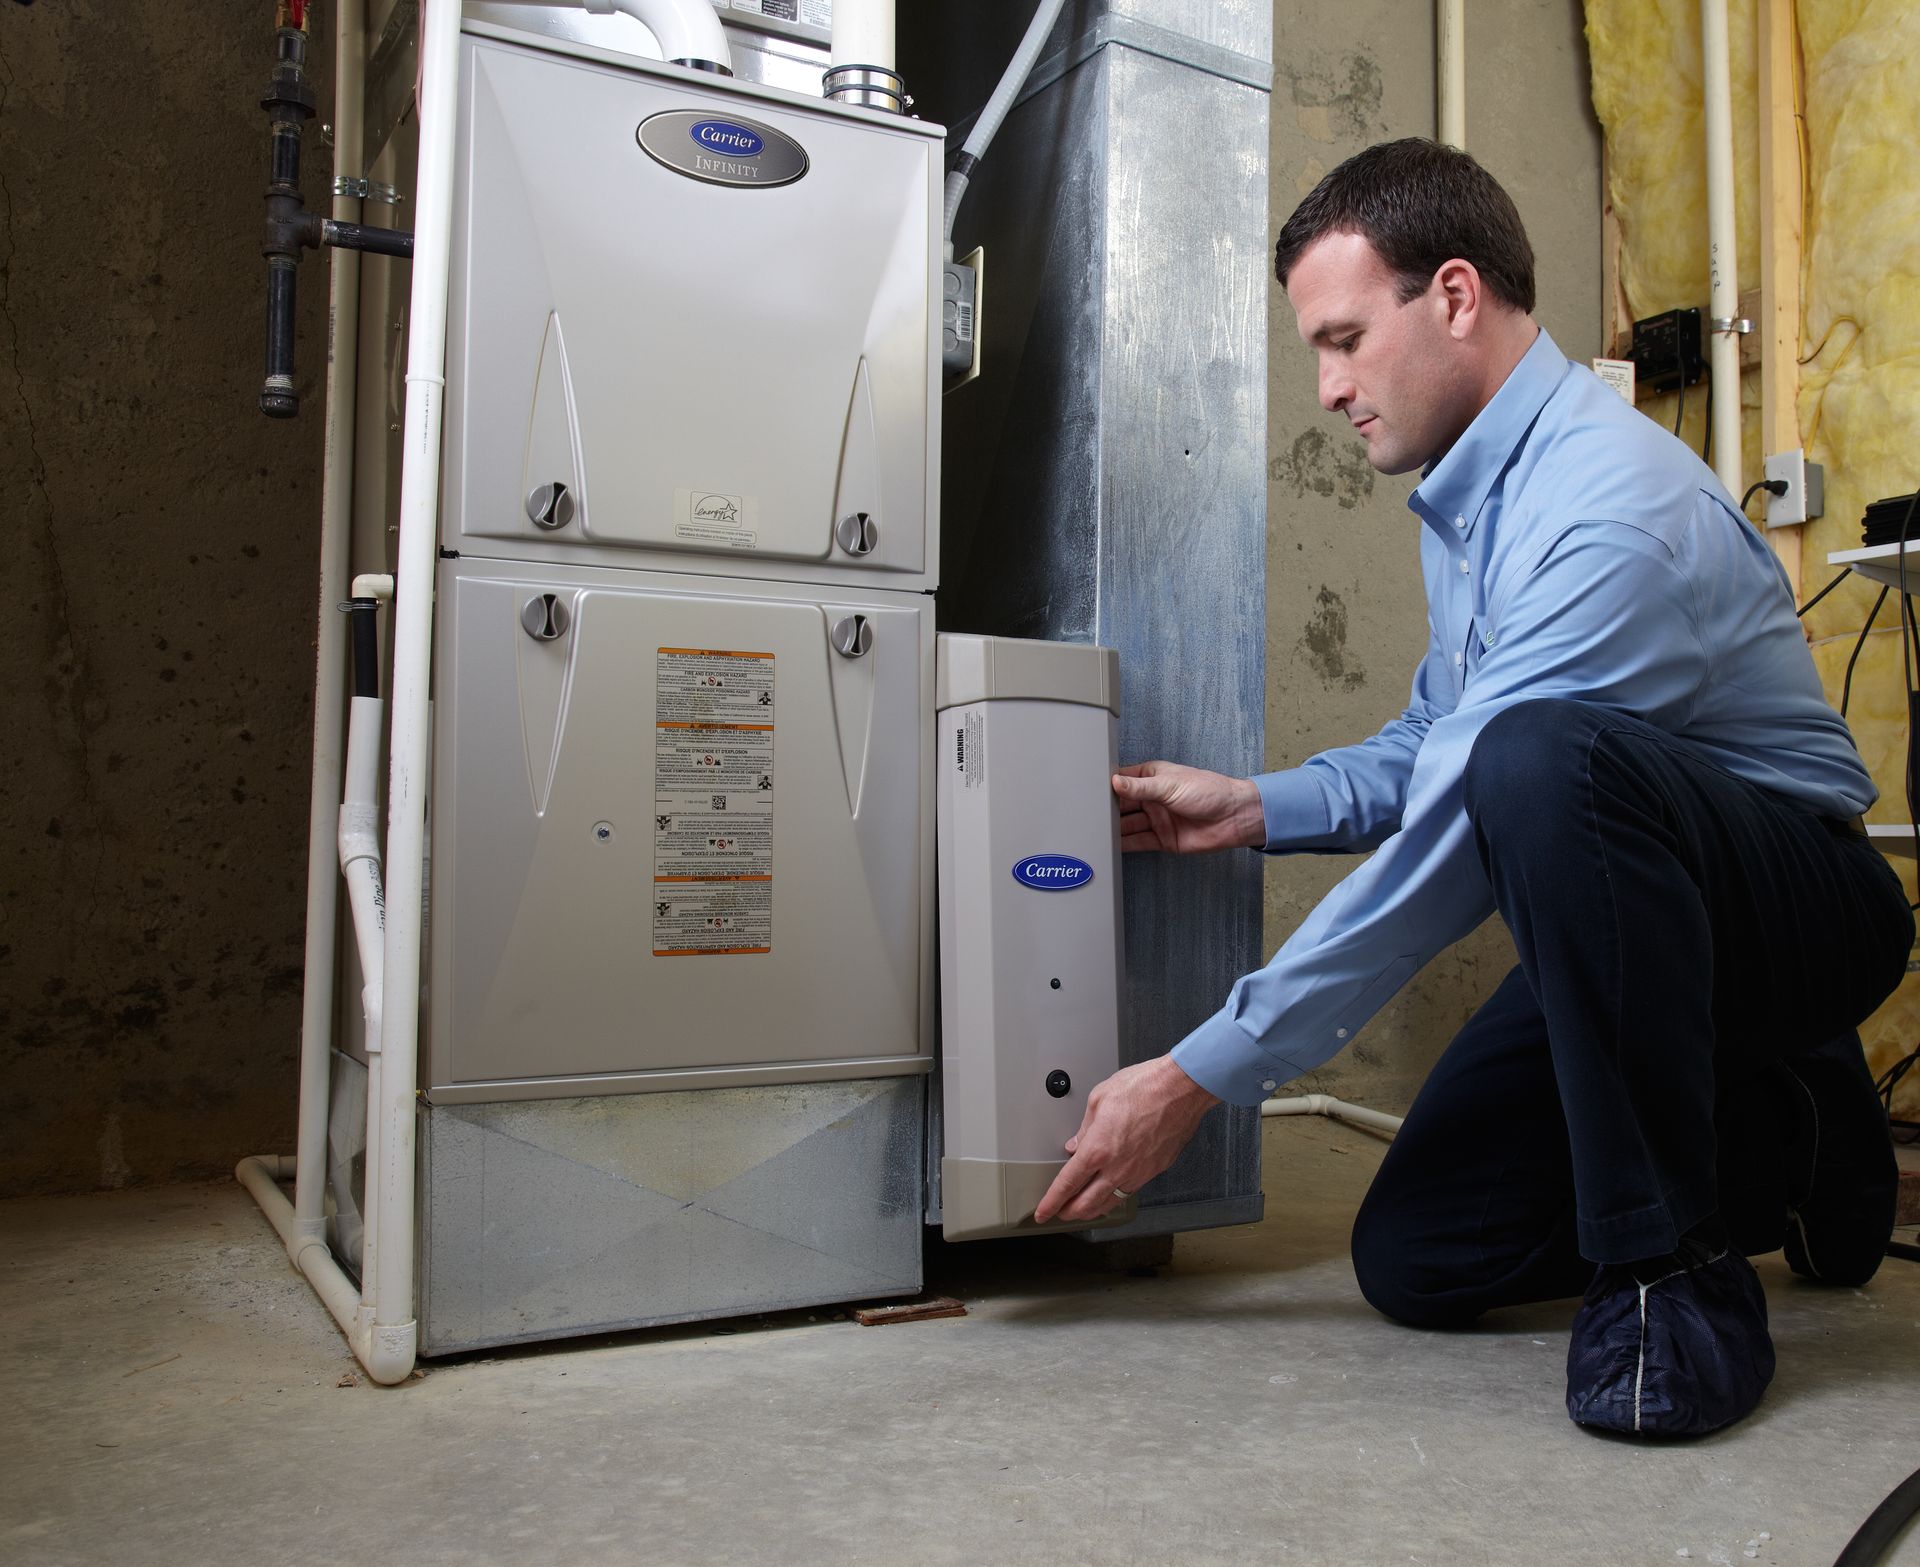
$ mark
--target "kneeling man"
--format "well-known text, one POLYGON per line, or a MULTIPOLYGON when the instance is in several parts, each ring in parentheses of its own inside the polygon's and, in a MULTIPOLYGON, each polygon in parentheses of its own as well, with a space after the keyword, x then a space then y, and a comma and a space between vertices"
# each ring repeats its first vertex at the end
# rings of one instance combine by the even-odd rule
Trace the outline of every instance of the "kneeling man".
POLYGON ((1533 253, 1511 200, 1466 153, 1411 139, 1370 148, 1327 175, 1282 228, 1275 268, 1318 365, 1321 404, 1347 420, 1381 473, 1422 472, 1408 504, 1418 520, 1431 637, 1404 713, 1371 738, 1250 781, 1152 761, 1116 776, 1126 849, 1373 852, 1212 1016, 1164 1057, 1124 1070, 1099 1087, 1040 1216, 1094 1217, 1165 1169, 1214 1103, 1252 1105, 1337 1052, 1423 963, 1499 910, 1519 963, 1446 1049, 1390 1149, 1355 1223, 1353 1261, 1366 1299, 1401 1323, 1463 1326, 1491 1308, 1584 1293, 1568 1356, 1567 1411, 1577 1423, 1645 1434, 1704 1433, 1748 1414, 1774 1371, 1764 1296, 1747 1255, 1782 1247, 1799 1274, 1854 1285, 1874 1272, 1891 1231, 1896 1177, 1888 1130, 1854 1029, 1902 977, 1915 928, 1901 886, 1860 825, 1876 794, 1844 723, 1826 703, 1781 568, 1698 457, 1563 355, 1534 321, 1533 253))

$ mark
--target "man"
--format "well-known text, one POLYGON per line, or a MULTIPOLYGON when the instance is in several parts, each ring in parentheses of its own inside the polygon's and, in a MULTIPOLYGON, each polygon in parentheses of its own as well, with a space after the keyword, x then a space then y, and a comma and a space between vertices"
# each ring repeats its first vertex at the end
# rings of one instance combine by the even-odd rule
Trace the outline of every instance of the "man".
POLYGON ((1467 154, 1414 139, 1372 147, 1326 176, 1281 230, 1275 269, 1318 364, 1321 405, 1345 417, 1381 473, 1422 472, 1409 504, 1419 521, 1431 637, 1405 712, 1370 739, 1250 781, 1152 761, 1116 776, 1125 849, 1374 852, 1226 1002, 1165 1057, 1123 1070, 1098 1087, 1039 1217, 1092 1218, 1166 1168, 1212 1104, 1250 1104, 1336 1053, 1425 961, 1499 910, 1520 962, 1445 1051, 1410 1111, 1356 1219, 1352 1255, 1363 1294, 1385 1314, 1414 1326, 1465 1325, 1490 1308, 1584 1293, 1569 1351, 1567 1409, 1577 1423, 1647 1434, 1703 1433, 1749 1413, 1774 1370, 1762 1290, 1746 1255, 1782 1246, 1799 1273, 1854 1284, 1873 1273, 1891 1229, 1895 1176, 1890 1140, 1854 1028, 1898 983, 1914 934, 1903 891, 1858 822, 1877 795, 1842 723, 1825 702, 1780 569, 1707 468, 1684 446, 1564 357, 1535 322, 1532 252, 1512 201, 1467 154))

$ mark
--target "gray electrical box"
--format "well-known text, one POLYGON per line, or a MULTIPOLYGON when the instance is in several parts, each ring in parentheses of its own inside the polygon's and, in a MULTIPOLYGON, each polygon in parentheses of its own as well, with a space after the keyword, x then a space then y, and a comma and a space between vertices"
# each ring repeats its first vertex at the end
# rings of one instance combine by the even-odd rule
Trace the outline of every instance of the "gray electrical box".
MULTIPOLYGON (((1117 763, 1118 655, 1110 648, 945 634, 938 639, 938 830, 942 995, 942 1095, 945 1147, 940 1167, 943 1229, 949 1241, 1081 1227, 1033 1223, 1034 1208, 1066 1161, 1062 1144, 1078 1130, 1091 1088, 1119 1068, 1120 1062, 1121 929, 1118 813, 1109 782, 1117 763)), ((1138 1201, 1130 1196, 1104 1223, 1119 1224, 1134 1218, 1138 1201)))

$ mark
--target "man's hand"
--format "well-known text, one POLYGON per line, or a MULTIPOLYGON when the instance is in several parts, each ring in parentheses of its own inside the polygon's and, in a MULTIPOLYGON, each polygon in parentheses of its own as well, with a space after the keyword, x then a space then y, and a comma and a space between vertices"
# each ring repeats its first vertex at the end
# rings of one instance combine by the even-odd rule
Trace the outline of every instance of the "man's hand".
POLYGON ((1264 814, 1258 791, 1250 779, 1239 779, 1162 760, 1123 766, 1111 781, 1121 805, 1120 831, 1122 851, 1160 850, 1179 853, 1205 852, 1233 847, 1263 847, 1267 841, 1264 814))
POLYGON ((1039 1204, 1034 1217, 1042 1224, 1057 1217, 1072 1223, 1101 1218, 1122 1200, 1117 1193, 1133 1194, 1168 1167, 1190 1139, 1204 1113, 1221 1101, 1196 1083, 1168 1056, 1123 1069, 1093 1088, 1079 1132, 1065 1146, 1071 1157, 1039 1204))

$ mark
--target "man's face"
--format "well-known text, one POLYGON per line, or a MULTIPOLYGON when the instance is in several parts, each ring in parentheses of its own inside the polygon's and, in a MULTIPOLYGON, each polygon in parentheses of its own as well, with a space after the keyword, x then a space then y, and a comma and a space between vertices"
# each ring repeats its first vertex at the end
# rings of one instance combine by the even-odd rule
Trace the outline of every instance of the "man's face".
POLYGON ((1463 418, 1465 366, 1446 291, 1437 284, 1403 304, 1396 293, 1396 280, 1364 236, 1334 232, 1314 242, 1298 259, 1285 284, 1301 337, 1318 355, 1320 403, 1329 411, 1344 414, 1365 444, 1369 463, 1381 473, 1396 474, 1414 470, 1450 447, 1471 421, 1470 411, 1463 418))

